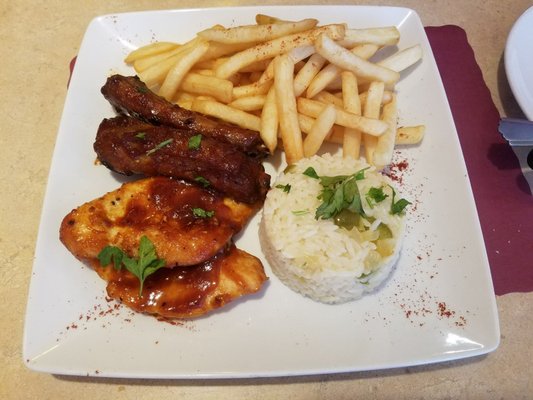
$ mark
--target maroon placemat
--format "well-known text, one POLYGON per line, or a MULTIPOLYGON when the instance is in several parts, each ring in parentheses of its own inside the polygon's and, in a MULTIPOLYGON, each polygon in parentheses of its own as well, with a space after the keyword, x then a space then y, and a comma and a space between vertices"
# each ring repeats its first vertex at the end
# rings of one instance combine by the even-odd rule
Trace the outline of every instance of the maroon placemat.
POLYGON ((524 292, 533 291, 533 200, 515 154, 498 132, 499 114, 493 102, 464 30, 457 26, 426 27, 426 31, 442 78, 455 122, 473 190, 489 260, 496 294, 500 295, 512 292, 524 292))
MULTIPOLYGON (((441 75, 458 133, 473 190, 491 269, 496 294, 501 295, 512 292, 526 292, 533 291, 533 197, 530 193, 528 184, 522 174, 515 154, 498 132, 499 114, 493 102, 464 30, 458 26, 449 25, 437 27, 425 27, 441 75)), ((71 74, 77 58, 73 58, 70 64, 71 74)))

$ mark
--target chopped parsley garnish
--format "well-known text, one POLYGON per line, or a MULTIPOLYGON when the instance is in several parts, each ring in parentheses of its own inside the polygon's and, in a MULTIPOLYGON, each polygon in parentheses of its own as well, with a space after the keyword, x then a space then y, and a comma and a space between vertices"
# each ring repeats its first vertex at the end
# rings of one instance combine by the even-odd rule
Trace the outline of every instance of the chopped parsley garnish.
POLYGON ((208 218, 212 217, 215 213, 214 211, 208 211, 203 209, 199 207, 193 207, 192 210, 194 216, 200 218, 208 218))
POLYGON ((378 188, 374 187, 371 187, 368 191, 365 197, 366 197, 367 202, 370 207, 373 208, 375 204, 379 203, 386 199, 389 195, 385 194, 382 187, 378 188))
POLYGON ((401 214, 409 204, 411 204, 407 199, 401 198, 397 201, 395 201, 396 194, 395 190, 391 186, 392 194, 392 199, 390 212, 392 215, 401 214))
POLYGON ((309 210, 305 209, 307 210, 296 210, 292 211, 292 214, 296 216, 300 216, 305 215, 309 213, 309 210))
POLYGON ((316 171, 313 167, 309 167, 302 173, 307 176, 315 179, 319 179, 319 177, 316 171))
POLYGON ((173 142, 173 139, 168 139, 164 141, 155 146, 154 148, 147 151, 146 154, 146 155, 150 155, 168 145, 173 142))
POLYGON ((366 274, 364 273, 360 275, 358 279, 360 283, 364 285, 368 285, 369 284, 370 276, 376 271, 373 271, 366 274))
POLYGON ((361 180, 365 179, 365 171, 371 167, 367 167, 358 171, 355 175, 355 179, 357 180, 361 180))
POLYGON ((103 248, 100 252, 97 257, 102 266, 106 266, 113 262, 114 269, 120 270, 123 266, 140 280, 139 297, 142 297, 143 284, 146 278, 165 265, 165 261, 157 257, 155 246, 147 237, 143 235, 140 240, 138 254, 138 258, 131 258, 125 254, 123 250, 118 247, 109 245, 103 248))
POLYGON ((329 177, 319 177, 320 181, 323 188, 318 197, 322 202, 317 209, 315 215, 315 219, 326 219, 333 218, 343 210, 347 210, 357 214, 364 215, 360 193, 356 181, 357 173, 349 176, 344 175, 329 177))
POLYGON ((139 86, 138 87, 137 85, 136 90, 138 93, 142 93, 143 94, 148 92, 149 91, 147 87, 139 86))
POLYGON ((197 176, 194 180, 200 184, 205 188, 209 187, 210 186, 210 182, 205 178, 201 176, 197 176))
POLYGON ((275 186, 275 187, 284 191, 282 192, 289 193, 291 189, 291 185, 289 184, 283 185, 279 184, 275 186))
POLYGON ((139 132, 134 136, 137 138, 141 139, 145 139, 146 135, 146 132, 139 132))
POLYGON ((188 148, 191 149, 198 149, 200 146, 202 138, 202 135, 200 134, 196 134, 198 135, 191 136, 188 141, 188 148))
MULTIPOLYGON (((367 219, 362 204, 362 200, 357 183, 357 181, 365 178, 364 174, 365 168, 351 175, 327 176, 319 176, 318 178, 322 186, 322 190, 317 198, 323 202, 316 208, 315 219, 334 219, 335 223, 348 229, 352 228, 356 222, 356 219, 352 218, 349 213, 363 217, 367 219), (342 218, 337 218, 342 212, 342 218), (349 223, 344 223, 339 221, 349 221, 349 223)), ((371 187, 364 197, 371 208, 377 204, 385 200, 389 195, 384 192, 383 187, 379 188, 371 187)), ((410 202, 403 198, 395 201, 395 190, 391 187, 392 193, 392 199, 390 211, 391 214, 401 214, 410 202)), ((306 171, 310 171, 308 176, 312 176, 317 173, 310 167, 306 171)))

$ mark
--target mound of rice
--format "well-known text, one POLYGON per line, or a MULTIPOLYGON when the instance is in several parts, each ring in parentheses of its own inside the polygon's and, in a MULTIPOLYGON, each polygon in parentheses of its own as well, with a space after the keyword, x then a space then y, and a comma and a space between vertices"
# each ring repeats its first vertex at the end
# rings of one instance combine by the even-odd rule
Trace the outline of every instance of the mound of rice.
POLYGON ((391 215, 392 181, 361 160, 345 159, 340 155, 327 154, 300 160, 279 176, 269 192, 264 205, 259 234, 262 248, 274 272, 281 281, 290 288, 317 301, 328 303, 341 303, 357 299, 377 288, 390 274, 399 255, 405 228, 405 216, 401 214, 391 215), (363 208, 366 218, 360 218, 357 226, 349 230, 335 224, 332 219, 315 219, 315 211, 322 201, 317 198, 322 189, 321 182, 302 173, 309 167, 313 167, 319 176, 351 175, 365 168, 364 179, 357 181, 363 208), (366 199, 367 191, 371 188, 382 188, 387 197, 383 201, 370 205, 366 199), (387 235, 383 234, 383 224, 388 228, 387 235))

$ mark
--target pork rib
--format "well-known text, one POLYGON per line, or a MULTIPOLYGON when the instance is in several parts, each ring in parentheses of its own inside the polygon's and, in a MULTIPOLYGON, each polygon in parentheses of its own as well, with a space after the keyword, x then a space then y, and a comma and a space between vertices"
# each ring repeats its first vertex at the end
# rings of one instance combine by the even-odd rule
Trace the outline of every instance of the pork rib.
POLYGON ((233 198, 238 201, 253 203, 264 200, 270 184, 270 176, 266 174, 262 165, 226 143, 220 142, 210 137, 198 136, 194 132, 181 130, 164 126, 156 126, 125 115, 109 119, 104 119, 99 126, 94 146, 99 160, 110 169, 125 175, 140 174, 147 176, 169 176, 203 184, 233 198), (195 145, 189 142, 194 135, 198 141, 195 145))
POLYGON ((124 76, 116 74, 108 78, 101 91, 105 98, 118 110, 154 124, 170 126, 175 128, 191 130, 195 132, 227 142, 249 155, 253 157, 261 158, 266 156, 268 152, 258 132, 238 127, 238 126, 211 119, 201 114, 183 108, 166 100, 153 92, 136 76, 124 76))

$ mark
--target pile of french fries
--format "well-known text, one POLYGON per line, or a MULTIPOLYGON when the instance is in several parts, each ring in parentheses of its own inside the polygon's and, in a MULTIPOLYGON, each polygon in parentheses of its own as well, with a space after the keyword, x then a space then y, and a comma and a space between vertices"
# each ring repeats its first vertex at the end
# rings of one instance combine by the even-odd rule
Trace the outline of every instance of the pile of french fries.
POLYGON ((342 145, 343 156, 358 158, 363 155, 369 163, 381 168, 390 164, 395 144, 418 144, 424 136, 424 125, 397 128, 398 110, 395 86, 400 78, 400 72, 417 63, 422 57, 421 47, 417 45, 396 52, 377 62, 370 61, 384 47, 397 45, 401 35, 395 26, 363 29, 348 28, 344 23, 319 26, 318 20, 285 21, 258 13, 256 24, 227 28, 218 25, 197 33, 196 37, 185 43, 156 42, 132 51, 124 61, 133 66, 139 77, 155 92, 182 107, 221 119, 259 132, 270 152, 282 146, 288 164, 316 154, 325 142, 333 142, 342 145))

